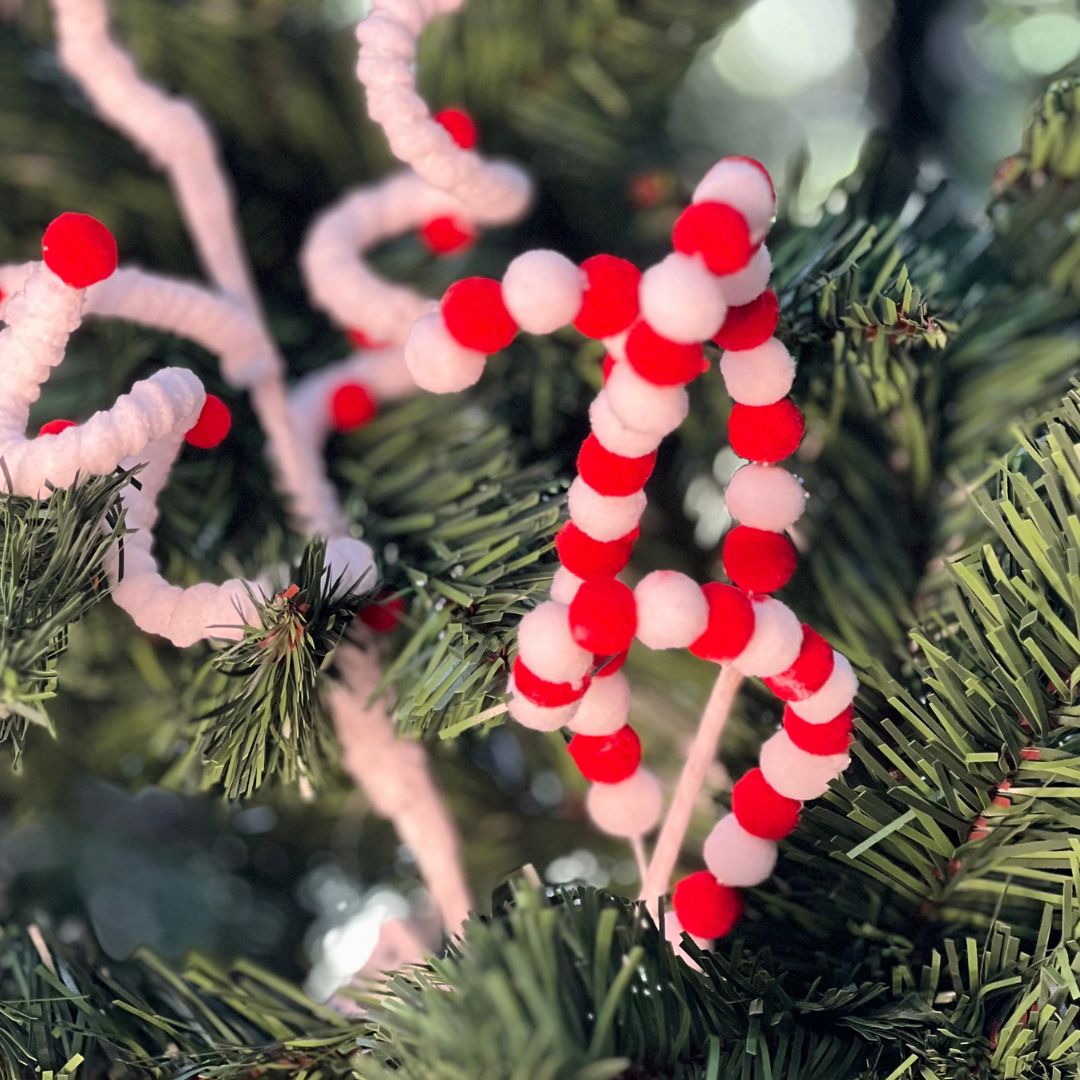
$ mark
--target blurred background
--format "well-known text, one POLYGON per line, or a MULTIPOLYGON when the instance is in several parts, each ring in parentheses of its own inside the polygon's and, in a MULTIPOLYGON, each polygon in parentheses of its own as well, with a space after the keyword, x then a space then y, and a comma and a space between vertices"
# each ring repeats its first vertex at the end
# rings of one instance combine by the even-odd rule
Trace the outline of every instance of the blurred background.
MULTIPOLYGON (((951 176, 962 212, 980 214, 997 161, 1016 148, 1025 112, 1050 77, 1073 70, 1080 55, 1080 7, 1066 0, 913 2, 871 0, 760 0, 747 4, 699 0, 476 0, 466 18, 433 30, 420 63, 424 87, 433 104, 463 103, 480 119, 484 147, 517 158, 535 171, 541 188, 537 214, 512 235, 487 238, 464 259, 437 264, 411 238, 388 246, 384 270, 438 288, 461 273, 499 272, 509 250, 546 242, 577 258, 605 248, 647 259, 656 252, 687 186, 724 152, 758 156, 778 178, 792 223, 809 226, 848 197, 836 184, 855 170, 875 132, 893 159, 895 176, 951 176)), ((192 948, 226 957, 247 954, 325 994, 369 953, 378 922, 392 914, 427 911, 408 853, 342 780, 312 800, 281 790, 232 807, 193 780, 191 718, 185 711, 186 659, 129 631, 121 615, 104 604, 75 632, 53 716, 57 736, 35 730, 17 767, 0 769, 0 911, 4 917, 47 918, 66 936, 91 927, 106 955, 121 959, 142 943, 172 958, 192 948)), ((217 128, 238 190, 243 226, 277 332, 297 372, 344 353, 340 335, 307 310, 294 261, 306 221, 345 189, 392 169, 381 134, 367 124, 355 79, 352 27, 367 7, 357 0, 112 0, 118 32, 152 78, 199 101, 217 128)), ((91 117, 52 55, 49 11, 43 0, 0 0, 0 260, 32 258, 43 225, 63 208, 85 209, 110 222, 128 259, 179 274, 198 273, 168 189, 134 149, 91 117)), ((463 827, 478 897, 526 861, 551 881, 583 880, 620 891, 635 882, 627 852, 598 838, 584 820, 581 782, 555 742, 510 727, 436 746, 437 769, 463 827)), ((242 439, 228 460, 184 462, 161 542, 166 559, 233 546, 264 510, 257 442, 242 439)), ((110 401, 148 358, 204 364, 177 345, 118 326, 89 330, 81 347, 100 378, 61 373, 44 402, 52 416, 110 401)), ((651 716, 670 717, 670 728, 645 735, 653 763, 670 776, 701 689, 695 677, 650 670, 646 657, 637 662, 651 716)), ((558 445, 563 429, 531 418, 526 433, 538 456, 558 445)), ((698 522, 697 540, 715 545, 718 530, 698 522)))

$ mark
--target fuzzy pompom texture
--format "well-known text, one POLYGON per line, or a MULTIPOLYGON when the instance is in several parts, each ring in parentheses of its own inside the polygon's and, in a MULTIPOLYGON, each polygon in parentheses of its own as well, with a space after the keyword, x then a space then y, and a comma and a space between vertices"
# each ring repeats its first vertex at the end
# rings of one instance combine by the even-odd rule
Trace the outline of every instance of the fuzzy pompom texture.
POLYGON ((577 704, 552 707, 545 707, 536 704, 511 688, 511 696, 507 705, 507 712, 514 721, 531 730, 546 732, 556 731, 569 724, 576 714, 577 704))
POLYGON ((573 639, 583 648, 594 654, 611 655, 625 651, 632 642, 637 625, 637 611, 634 592, 625 584, 612 577, 598 577, 584 580, 568 610, 569 623, 573 639))
POLYGON ((796 826, 801 808, 801 802, 781 795, 769 784, 760 768, 753 768, 736 782, 732 790, 732 814, 747 832, 762 839, 777 841, 788 835, 796 826))
POLYGON ((556 548, 560 561, 564 567, 577 576, 586 579, 593 577, 614 577, 624 569, 629 562, 632 553, 633 541, 629 536, 606 542, 594 540, 571 521, 562 527, 556 537, 556 548))
POLYGON ((740 588, 755 594, 768 594, 782 587, 790 580, 797 566, 797 555, 790 540, 780 533, 738 525, 727 533, 724 540, 722 555, 724 569, 731 581, 740 588))
POLYGON ((790 738, 786 730, 779 730, 762 745, 760 753, 760 767, 767 783, 783 797, 803 801, 820 797, 828 788, 829 784, 841 774, 851 761, 846 752, 832 755, 815 755, 800 749, 790 738))
POLYGON ((781 601, 771 598, 753 601, 754 630, 747 645, 733 660, 733 664, 742 674, 752 677, 770 677, 789 668, 797 658, 801 647, 802 627, 797 617, 781 601))
POLYGON ((739 351, 726 351, 721 359, 720 367, 727 391, 732 400, 743 405, 754 406, 771 405, 785 397, 790 392, 795 376, 795 363, 788 349, 777 338, 769 338, 757 346, 739 351))
POLYGON ((655 451, 662 440, 663 436, 634 430, 625 426, 613 410, 609 392, 605 388, 594 398, 589 408, 589 416, 593 433, 603 446, 613 453, 630 458, 640 457, 655 451))
POLYGON ((769 174, 759 162, 747 157, 727 157, 713 165, 699 183, 693 194, 692 201, 696 204, 711 201, 726 203, 736 208, 746 218, 754 243, 760 242, 766 233, 776 210, 775 191, 769 174))
POLYGON ((807 753, 824 755, 846 753, 851 742, 854 717, 854 708, 849 706, 833 719, 823 724, 811 724, 801 718, 788 706, 785 710, 783 721, 784 729, 793 743, 807 753))
POLYGON ((643 491, 635 491, 632 495, 620 496, 602 495, 587 484, 583 477, 578 476, 571 485, 568 495, 568 505, 571 520, 584 532, 594 539, 603 542, 616 540, 630 532, 637 526, 647 506, 647 498, 643 491))
POLYGON ((449 393, 462 391, 478 382, 484 371, 486 354, 462 346, 451 336, 439 311, 423 315, 412 324, 404 346, 404 358, 409 371, 419 388, 435 393, 449 393))
POLYGON ((520 658, 530 671, 542 679, 552 682, 577 682, 590 672, 592 665, 592 654, 575 641, 570 629, 569 610, 566 606, 550 600, 542 603, 523 617, 519 624, 517 640, 520 658))
POLYGON ((707 869, 690 874, 677 882, 673 894, 672 903, 675 914, 685 932, 695 937, 706 939, 714 939, 726 935, 737 922, 743 911, 743 901, 737 890, 720 883, 707 869))
POLYGON ((607 449, 593 432, 585 439, 579 452, 576 464, 579 475, 592 489, 605 496, 629 496, 642 489, 653 471, 657 455, 655 450, 640 457, 630 458, 619 455, 607 449))
POLYGON ((739 823, 733 814, 725 814, 715 825, 704 842, 702 853, 707 868, 720 882, 735 887, 750 887, 760 884, 772 874, 777 858, 777 847, 775 843, 747 832, 739 823))
POLYGON ((600 253, 585 260, 581 265, 585 280, 582 304, 573 324, 578 331, 588 337, 598 339, 607 338, 627 330, 638 317, 639 307, 638 291, 642 272, 628 260, 600 253))
POLYGON ((692 204, 680 216, 673 227, 672 240, 675 251, 690 256, 698 256, 712 275, 727 275, 743 269, 750 260, 754 248, 746 218, 733 206, 720 202, 709 201, 692 204))
POLYGON ((772 267, 771 258, 767 248, 763 245, 757 250, 745 268, 735 273, 718 278, 728 308, 746 305, 757 299, 767 288, 772 267))
POLYGON ((633 593, 637 606, 637 639, 650 649, 687 648, 698 640, 707 628, 709 619, 709 604, 700 586, 685 574, 669 570, 658 570, 647 574, 636 586, 633 593))
MULTIPOLYGON (((689 396, 682 386, 658 386, 641 377, 628 363, 619 363, 614 368, 604 391, 612 413, 621 424, 629 430, 660 439, 679 427, 689 413, 689 396)), ((604 442, 609 449, 616 449, 611 442, 604 442)), ((598 425, 593 427, 600 438, 598 425)))
POLYGON ((678 344, 693 344, 712 337, 723 323, 727 308, 723 292, 716 278, 699 258, 675 252, 644 272, 640 285, 640 302, 643 319, 659 335, 678 344))
POLYGON ((662 335, 645 321, 639 321, 631 330, 626 340, 625 347, 627 361, 637 375, 657 387, 679 387, 691 381, 703 373, 707 366, 702 347, 696 340, 688 343, 675 341, 662 335))
POLYGON ((422 242, 434 255, 445 255, 465 251, 475 243, 477 232, 469 223, 453 216, 446 215, 434 218, 422 225, 418 231, 422 242))
POLYGON ((798 479, 785 469, 771 465, 750 463, 737 470, 729 482, 725 492, 725 502, 733 518, 741 524, 752 528, 780 533, 788 529, 801 517, 806 505, 806 493, 798 479))
POLYGON ((471 115, 461 107, 447 107, 435 113, 432 118, 450 134, 456 144, 463 149, 472 149, 477 145, 479 136, 477 125, 471 115))
POLYGON ((553 682, 542 679, 529 669, 518 656, 514 662, 511 674, 511 680, 514 691, 535 704, 547 708, 553 708, 572 704, 580 700, 590 685, 589 676, 574 682, 553 682))
POLYGON ((628 723, 609 734, 592 736, 580 734, 575 734, 568 745, 568 752, 584 778, 594 783, 616 784, 629 778, 637 769, 641 759, 641 744, 638 735, 628 723))
POLYGON ((737 404, 732 407, 728 423, 728 438, 733 451, 739 456, 755 462, 776 463, 793 454, 800 444, 805 432, 805 421, 801 411, 790 399, 786 398, 773 404, 759 407, 737 404))
POLYGON ((367 387, 357 382, 347 382, 336 387, 332 393, 328 402, 331 423, 335 430, 345 433, 357 430, 365 426, 377 415, 378 405, 375 398, 367 387))
POLYGON ((517 334, 518 326, 505 305, 500 282, 484 277, 471 277, 459 280, 448 288, 441 301, 441 310, 446 327, 452 338, 465 348, 489 355, 497 352, 509 345, 517 334))
POLYGON ((97 219, 83 213, 67 212, 60 215, 51 222, 44 233, 42 244, 43 259, 47 267, 70 287, 85 288, 109 277, 117 268, 118 256, 116 242, 111 232, 97 219))
POLYGON ((594 677, 568 726, 574 733, 589 736, 611 735, 627 724, 631 700, 630 686, 623 672, 616 672, 610 676, 594 677))
POLYGON ((707 619, 705 631, 690 646, 690 651, 698 657, 714 662, 727 662, 739 656, 751 640, 754 630, 754 609, 748 597, 735 587, 722 583, 712 582, 704 585, 701 590, 707 604, 707 619))
POLYGON ((224 401, 216 395, 207 393, 197 421, 185 434, 184 439, 190 445, 199 449, 213 449, 222 443, 231 429, 232 423, 231 411, 224 401))
POLYGON ((764 343, 774 334, 779 322, 779 302, 776 292, 767 289, 748 304, 737 306, 729 306, 723 325, 713 337, 714 342, 723 350, 750 350, 764 343))
POLYGON ((534 334, 549 334, 573 321, 581 308, 583 293, 583 274, 575 264, 558 252, 543 249, 525 252, 511 262, 502 280, 502 297, 509 314, 523 331, 534 334))
POLYGON ((564 567, 559 567, 553 576, 550 592, 551 599, 563 604, 569 605, 572 601, 582 583, 582 579, 573 574, 564 567))
POLYGON ((647 769, 639 768, 633 775, 617 784, 593 784, 586 795, 586 810, 596 827, 607 834, 624 838, 634 838, 643 836, 655 828, 660 818, 663 801, 663 793, 657 777, 647 769))
POLYGON ((820 689, 828 679, 834 667, 834 651, 825 639, 807 624, 802 624, 803 636, 799 655, 791 667, 773 677, 764 680, 765 684, 775 696, 784 701, 802 701, 820 689))
POLYGON ((858 682, 849 662, 842 654, 834 651, 834 662, 832 671, 821 688, 804 699, 790 702, 792 710, 809 723, 826 723, 832 720, 852 703, 858 688, 858 682))

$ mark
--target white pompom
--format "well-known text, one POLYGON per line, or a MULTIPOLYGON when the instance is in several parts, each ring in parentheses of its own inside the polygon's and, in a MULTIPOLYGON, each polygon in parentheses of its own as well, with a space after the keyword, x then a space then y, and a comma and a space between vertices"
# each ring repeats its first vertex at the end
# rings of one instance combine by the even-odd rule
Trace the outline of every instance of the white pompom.
POLYGON ((551 682, 577 683, 590 671, 593 661, 592 654, 578 645, 572 637, 569 625, 567 606, 553 601, 545 601, 521 619, 518 630, 518 647, 521 660, 530 671, 541 679, 551 682))
POLYGON ((513 694, 508 702, 508 713, 516 722, 529 729, 544 732, 556 731, 567 725, 574 716, 578 703, 551 708, 537 705, 519 694, 513 694))
POLYGON ((581 530, 594 539, 603 542, 615 540, 627 535, 638 523, 647 505, 647 498, 642 490, 627 496, 603 496, 587 485, 579 475, 572 483, 568 495, 570 518, 581 530))
POLYGON ((662 437, 677 429, 689 413, 689 398, 684 387, 657 386, 640 377, 627 362, 615 364, 605 389, 612 412, 623 425, 631 430, 662 437))
POLYGON ((604 448, 623 457, 640 457, 653 452, 662 441, 663 435, 637 431, 625 426, 612 409, 609 392, 605 389, 599 393, 590 405, 589 415, 593 433, 604 448))
POLYGON ((750 463, 737 470, 729 482, 725 494, 727 508, 735 520, 746 526, 776 532, 783 532, 797 521, 805 509, 806 493, 799 480, 787 470, 779 466, 756 463, 750 463))
POLYGON ((754 300, 767 288, 772 264, 768 250, 763 244, 755 253, 746 267, 736 273, 718 278, 728 306, 741 306, 754 300))
POLYGON ((771 183, 758 166, 733 158, 725 158, 714 165, 699 183, 692 197, 692 202, 715 201, 729 204, 741 212, 747 220, 753 239, 757 242, 763 238, 775 213, 776 206, 771 183))
POLYGON ((569 605, 573 599, 581 585, 583 580, 569 571, 564 567, 560 567, 554 574, 550 591, 551 598, 561 604, 569 605))
POLYGON ((765 779, 774 790, 785 797, 803 801, 820 797, 827 790, 829 783, 840 775, 851 761, 847 753, 824 755, 811 754, 797 747, 784 730, 779 730, 761 746, 759 762, 765 779))
POLYGON ((523 331, 534 334, 547 334, 572 322, 580 310, 583 296, 583 274, 577 266, 563 255, 551 250, 533 250, 520 255, 511 262, 502 280, 502 298, 513 319, 523 331))
POLYGON ((735 887, 749 887, 760 884, 772 874, 777 858, 777 845, 772 841, 755 836, 743 829, 733 814, 726 814, 716 823, 703 844, 703 857, 707 868, 720 882, 735 887))
POLYGON ((463 390, 475 384, 483 374, 486 358, 484 354, 464 347, 454 339, 445 326, 441 313, 436 311, 423 316, 412 325, 404 346, 404 355, 407 367, 420 388, 435 393, 449 393, 463 390))
POLYGON ((624 674, 620 671, 610 676, 593 679, 588 689, 579 702, 577 711, 569 724, 571 730, 577 734, 599 736, 612 734, 626 724, 630 709, 631 695, 629 684, 624 674))
POLYGON ((676 571, 660 570, 647 574, 633 590, 637 609, 637 638, 650 649, 686 648, 705 632, 708 622, 708 602, 700 586, 689 577, 676 571))
POLYGON ((724 351, 719 367, 729 395, 736 403, 752 406, 770 405, 782 399, 790 392, 795 376, 794 360, 786 347, 775 337, 752 349, 736 351, 724 351))
POLYGON ((685 344, 703 341, 714 335, 723 322, 727 308, 723 292, 716 278, 697 257, 674 252, 645 271, 640 281, 639 294, 642 316, 657 333, 671 341, 685 344))
POLYGON ((597 783, 590 786, 586 799, 587 812, 598 829, 611 835, 628 838, 640 837, 652 830, 659 821, 663 802, 661 786, 655 775, 646 769, 640 767, 631 777, 616 784, 597 783))
POLYGON ((801 648, 803 633, 799 619, 779 600, 770 597, 752 602, 754 617, 754 630, 746 647, 731 663, 745 676, 770 677, 784 671, 795 662, 801 648))
POLYGON ((801 718, 809 723, 826 723, 834 719, 852 703, 858 688, 858 681, 847 658, 835 650, 833 654, 834 665, 831 673, 823 685, 813 694, 801 701, 788 703, 793 711, 801 718))

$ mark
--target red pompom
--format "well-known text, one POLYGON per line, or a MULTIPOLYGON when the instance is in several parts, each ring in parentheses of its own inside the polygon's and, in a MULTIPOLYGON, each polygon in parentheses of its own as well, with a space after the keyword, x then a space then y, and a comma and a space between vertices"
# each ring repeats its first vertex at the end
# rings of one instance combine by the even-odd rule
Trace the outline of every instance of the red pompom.
POLYGON ((744 593, 730 585, 712 581, 701 587, 708 603, 708 619, 706 631, 690 647, 690 651, 698 657, 715 662, 725 662, 739 655, 747 645, 753 633, 755 622, 752 604, 744 593))
POLYGON ((828 755, 846 752, 851 742, 854 713, 852 705, 828 722, 819 724, 810 723, 800 717, 789 707, 785 708, 783 721, 785 730, 792 742, 800 749, 810 754, 828 755))
POLYGON ((606 449, 593 433, 583 443, 577 459, 577 471, 586 484, 600 495, 620 497, 634 494, 643 488, 655 467, 657 452, 634 458, 623 457, 606 449))
POLYGON ((590 679, 587 675, 579 684, 563 682, 552 682, 542 679, 530 670, 519 657, 515 659, 512 669, 512 675, 516 691, 529 701, 539 706, 553 708, 570 704, 581 699, 588 687, 590 679))
POLYGON ((613 577, 623 570, 630 560, 633 544, 633 533, 613 541, 601 542, 590 537, 571 521, 566 523, 555 537, 556 548, 562 565, 571 573, 584 579, 595 577, 613 577))
POLYGON ((331 421, 335 429, 340 432, 348 432, 356 430, 366 425, 378 414, 378 402, 364 385, 354 382, 349 382, 341 385, 334 390, 329 402, 331 421))
POLYGON ((744 903, 739 891, 718 881, 710 871, 702 870, 689 875, 677 882, 673 894, 672 901, 674 912, 683 930, 694 937, 706 939, 714 939, 726 935, 742 915, 744 903))
POLYGON ((76 426, 75 422, 71 420, 58 418, 46 422, 39 428, 38 435, 55 435, 69 428, 76 426))
POLYGON ((613 355, 606 353, 602 360, 602 371, 603 383, 606 384, 617 361, 613 355))
POLYGON ((587 278, 581 307, 573 323, 574 327, 587 337, 599 339, 615 335, 627 329, 638 316, 639 307, 638 292, 642 272, 628 260, 604 254, 587 258, 580 266, 587 278))
POLYGON ((110 276, 116 268, 118 259, 116 242, 112 234, 101 222, 86 214, 67 212, 55 218, 45 230, 42 246, 43 257, 48 268, 71 287, 85 288, 110 276))
POLYGON ((773 677, 763 679, 764 684, 782 701, 802 701, 821 688, 833 670, 834 662, 834 651, 827 641, 808 625, 803 624, 803 639, 799 655, 790 668, 773 677))
POLYGON ((500 283, 492 278, 470 277, 461 280, 450 286, 444 295, 441 304, 442 313, 448 331, 459 344, 487 355, 495 353, 509 345, 519 330, 503 301, 500 283))
POLYGON ((691 381, 708 368, 701 344, 678 344, 662 337, 643 321, 639 321, 628 335, 625 346, 626 357, 639 376, 654 384, 665 386, 681 385, 691 381))
POLYGON ((724 540, 722 557, 725 571, 732 582, 740 588, 755 594, 771 593, 787 583, 796 569, 797 555, 793 545, 784 534, 739 525, 729 531, 724 540))
POLYGON ((434 114, 433 119, 448 131, 456 144, 463 149, 473 149, 478 143, 478 129, 476 123, 468 112, 459 107, 448 107, 434 114))
POLYGON ((775 463, 791 455, 798 448, 805 431, 805 421, 801 411, 790 399, 786 398, 769 405, 752 406, 736 403, 732 408, 728 423, 728 437, 732 449, 739 456, 755 462, 775 463))
POLYGON ((779 304, 777 294, 771 290, 765 290, 749 303, 728 309, 724 322, 712 339, 721 349, 742 351, 757 347, 773 336, 779 322, 779 304))
POLYGON ((419 229, 419 236, 428 249, 438 256, 465 250, 475 242, 477 233, 469 224, 451 216, 440 216, 430 220, 419 229))
POLYGON ((345 332, 349 342, 355 349, 379 349, 387 347, 388 342, 378 342, 373 339, 364 331, 358 328, 347 328, 345 332))
POLYGON ((749 262, 755 247, 751 239, 749 227, 745 218, 737 209, 725 203, 709 201, 693 204, 683 211, 673 227, 672 238, 674 250, 689 255, 700 255, 709 271, 717 275, 728 275, 743 269, 749 262))
POLYGON ((628 778, 637 770, 641 757, 641 744, 638 735, 630 725, 626 724, 612 734, 600 736, 575 735, 569 742, 567 749, 582 775, 591 782, 614 784, 628 778))
POLYGON ((594 656, 594 661, 597 666, 593 673, 593 678, 605 678, 613 675, 623 668, 628 656, 628 649, 611 656, 601 655, 594 656))
POLYGON ((734 155, 727 160, 739 161, 752 166, 758 170, 767 181, 774 202, 776 198, 776 193, 771 176, 763 164, 759 161, 751 157, 743 155, 734 155))
POLYGON ((595 577, 582 582, 569 606, 568 617, 572 636, 579 645, 595 654, 606 656, 622 652, 630 647, 637 627, 636 606, 632 589, 615 578, 595 577))
POLYGON ((738 822, 747 832, 764 839, 779 840, 788 835, 796 827, 802 803, 782 796, 768 784, 761 769, 755 768, 745 774, 732 788, 732 810, 738 822))
POLYGON ((227 437, 232 425, 232 417, 229 408, 221 398, 213 394, 207 394, 200 414, 195 424, 185 433, 185 439, 188 444, 199 449, 211 449, 216 447, 227 437))
POLYGON ((388 633, 393 631, 400 622, 405 610, 404 600, 400 597, 389 597, 382 599, 378 599, 360 609, 357 616, 361 622, 377 633, 388 633))

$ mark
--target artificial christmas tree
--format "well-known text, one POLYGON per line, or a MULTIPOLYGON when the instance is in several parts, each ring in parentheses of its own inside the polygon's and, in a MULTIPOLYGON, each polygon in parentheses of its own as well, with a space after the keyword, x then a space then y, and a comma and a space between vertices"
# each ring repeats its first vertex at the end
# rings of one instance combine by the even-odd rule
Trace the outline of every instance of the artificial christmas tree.
MULTIPOLYGON (((981 219, 875 146, 813 224, 783 222, 761 247, 776 193, 747 159, 685 171, 688 188, 625 181, 647 152, 666 162, 656 124, 691 51, 728 13, 685 2, 631 12, 476 0, 471 7, 379 0, 357 31, 367 108, 408 168, 332 202, 301 240, 293 222, 312 215, 311 160, 341 161, 319 124, 281 98, 265 114, 238 78, 225 156, 239 159, 239 227, 211 132, 188 103, 165 96, 110 38, 101 0, 53 0, 61 66, 81 87, 79 131, 94 131, 93 108, 168 172, 207 285, 127 266, 128 240, 145 263, 182 270, 191 260, 120 142, 115 186, 78 185, 91 156, 30 189, 11 171, 12 259, 45 229, 44 262, 3 267, 3 360, 2 731, 23 771, 12 776, 0 1050, 8 1075, 310 1076, 1066 1077, 1077 1073, 1076 758, 1072 741, 1080 407, 1068 387, 1075 363, 1076 84, 1050 86, 981 219), (281 914, 298 888, 325 916, 309 987, 325 1006, 294 988, 298 918, 281 914), (283 268, 296 248, 312 307, 338 325, 336 337, 304 312, 283 268), (362 881, 400 889, 349 900, 326 868, 342 862, 362 881), (430 115, 409 62, 429 18, 417 67, 434 103, 476 102, 479 126, 457 104, 430 115), (486 157, 487 142, 518 157, 541 145, 530 173, 486 157), (138 323, 72 337, 81 315, 138 323), (108 222, 139 212, 144 229, 120 229, 117 270, 108 222), (303 168, 276 152, 286 131, 303 148, 303 168), (389 820, 403 844, 362 817, 362 804, 389 820), (178 955, 198 944, 220 958, 178 955)), ((115 12, 158 43, 157 67, 184 66, 216 41, 213 81, 233 49, 266 36, 243 16, 241 37, 205 36, 156 3, 115 12)), ((289 87, 352 147, 309 62, 289 87)), ((61 117, 23 65, 8 65, 12 106, 61 117)), ((262 13, 305 38, 300 5, 262 13)), ((272 34, 263 61, 283 63, 272 34)))

